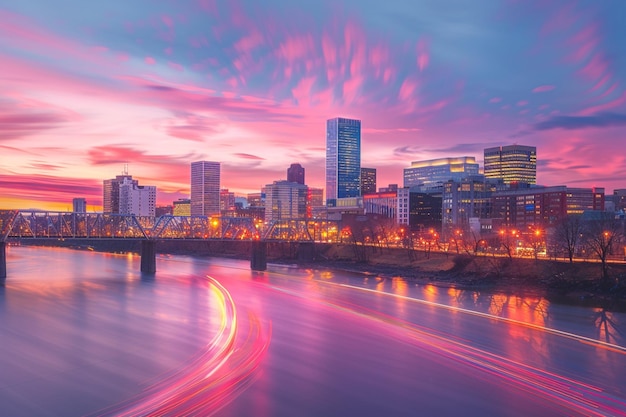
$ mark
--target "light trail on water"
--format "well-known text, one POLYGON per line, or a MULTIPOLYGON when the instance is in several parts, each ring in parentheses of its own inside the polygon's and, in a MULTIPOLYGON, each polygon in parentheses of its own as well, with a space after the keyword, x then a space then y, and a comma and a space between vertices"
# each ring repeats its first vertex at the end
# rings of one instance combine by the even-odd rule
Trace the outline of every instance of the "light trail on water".
MULTIPOLYGON (((426 349, 447 359, 478 370, 484 375, 494 376, 513 388, 533 393, 578 415, 593 416, 626 416, 626 402, 608 393, 602 388, 519 362, 506 357, 472 346, 466 342, 453 339, 454 335, 446 335, 412 322, 400 319, 366 307, 362 305, 334 299, 320 299, 316 301, 332 308, 387 325, 385 329, 397 339, 407 341, 417 348, 426 349)), ((347 284, 324 281, 315 281, 322 285, 384 296, 442 309, 502 322, 515 326, 522 326, 535 331, 545 332, 555 336, 575 340, 581 343, 613 352, 622 355, 626 355, 625 347, 559 330, 496 315, 414 298, 406 296, 347 284)), ((306 293, 273 285, 272 289, 295 297, 308 298, 306 293)))
POLYGON ((249 313, 247 323, 249 327, 247 335, 243 340, 239 340, 240 322, 239 314, 232 296, 224 286, 212 277, 206 276, 212 293, 218 301, 220 324, 216 335, 190 364, 150 387, 143 393, 127 401, 96 413, 93 415, 126 417, 145 416, 206 416, 213 415, 243 392, 254 379, 255 373, 268 349, 271 338, 271 325, 265 331, 259 319, 254 313, 249 313))

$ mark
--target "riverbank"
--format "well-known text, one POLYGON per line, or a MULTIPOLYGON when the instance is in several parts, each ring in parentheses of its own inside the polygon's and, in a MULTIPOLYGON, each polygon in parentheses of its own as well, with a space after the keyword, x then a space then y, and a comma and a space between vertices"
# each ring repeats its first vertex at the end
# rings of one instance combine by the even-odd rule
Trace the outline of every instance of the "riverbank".
POLYGON ((571 263, 560 260, 512 258, 489 255, 481 255, 417 251, 405 249, 369 247, 365 249, 366 260, 359 262, 355 261, 350 245, 333 245, 320 252, 318 261, 307 265, 313 268, 332 268, 388 278, 398 277, 420 284, 426 284, 470 290, 507 293, 512 295, 545 297, 555 302, 607 309, 615 311, 626 311, 626 265, 614 263, 609 265, 609 279, 601 279, 601 263, 592 261, 571 263))

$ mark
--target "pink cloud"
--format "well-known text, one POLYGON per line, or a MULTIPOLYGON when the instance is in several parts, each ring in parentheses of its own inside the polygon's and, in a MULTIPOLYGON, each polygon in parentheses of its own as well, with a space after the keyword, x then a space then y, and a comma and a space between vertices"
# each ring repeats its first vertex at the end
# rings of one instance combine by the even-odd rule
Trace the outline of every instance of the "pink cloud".
POLYGON ((184 67, 183 66, 179 64, 174 62, 168 61, 167 66, 177 71, 182 72, 184 71, 184 67))
POLYGON ((528 101, 524 100, 522 100, 517 102, 517 106, 523 107, 524 106, 528 105, 528 101))
POLYGON ((151 65, 152 65, 156 64, 156 60, 153 57, 147 56, 144 60, 146 64, 151 65))
POLYGON ((551 91, 555 89, 556 87, 553 85, 542 85, 537 87, 536 87, 531 91, 534 93, 539 93, 551 91))
POLYGON ((502 101, 500 97, 494 97, 489 100, 489 103, 498 103, 502 101))
POLYGON ((418 67, 422 72, 426 68, 429 62, 428 43, 423 39, 418 42, 417 49, 417 63, 418 67))

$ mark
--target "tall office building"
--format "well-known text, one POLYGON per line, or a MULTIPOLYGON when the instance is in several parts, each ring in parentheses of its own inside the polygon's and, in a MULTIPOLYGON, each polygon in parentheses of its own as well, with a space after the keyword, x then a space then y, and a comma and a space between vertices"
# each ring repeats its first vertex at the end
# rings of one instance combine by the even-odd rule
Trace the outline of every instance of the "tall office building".
POLYGON ((85 213, 86 211, 87 204, 86 203, 86 199, 84 198, 74 198, 73 201, 73 212, 76 213, 85 213))
POLYGON ((343 118, 327 119, 326 142, 326 198, 328 206, 335 206, 338 199, 344 198, 357 197, 361 196, 360 183, 361 168, 360 163, 361 133, 361 121, 343 118))
POLYGON ((218 215, 220 212, 220 162, 199 161, 191 163, 191 193, 190 197, 191 203, 191 216, 205 216, 218 215))
POLYGON ((288 168, 287 173, 287 181, 296 183, 301 184, 305 184, 305 170, 299 163, 294 163, 288 168))
POLYGON ((536 184, 536 147, 515 144, 512 145, 488 148, 484 149, 484 174, 487 179, 501 179, 506 184, 517 183, 536 184))
POLYGON ((361 188, 361 195, 376 193, 376 168, 366 168, 362 167, 361 170, 360 186, 361 188))
POLYGON ((442 188, 443 184, 449 180, 460 181, 465 178, 479 174, 479 164, 476 162, 475 157, 464 156, 453 158, 443 158, 420 161, 413 161, 410 168, 404 168, 404 187, 418 187, 423 191, 427 191, 438 188, 442 188))

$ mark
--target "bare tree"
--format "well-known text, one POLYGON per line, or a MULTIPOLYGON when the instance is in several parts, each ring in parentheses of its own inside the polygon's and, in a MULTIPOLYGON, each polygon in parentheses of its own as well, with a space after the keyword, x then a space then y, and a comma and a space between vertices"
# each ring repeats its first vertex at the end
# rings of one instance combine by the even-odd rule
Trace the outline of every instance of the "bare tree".
POLYGON ((585 222, 583 226, 583 233, 586 245, 593 254, 600 260, 602 273, 601 277, 605 280, 609 279, 607 259, 611 252, 613 245, 620 240, 623 230, 621 223, 612 216, 603 213, 599 218, 585 222))
POLYGON ((569 259, 570 263, 573 263, 573 259, 580 240, 581 235, 583 231, 582 228, 582 221, 580 215, 570 215, 563 218, 555 225, 554 232, 554 242, 556 247, 564 249, 569 259))

